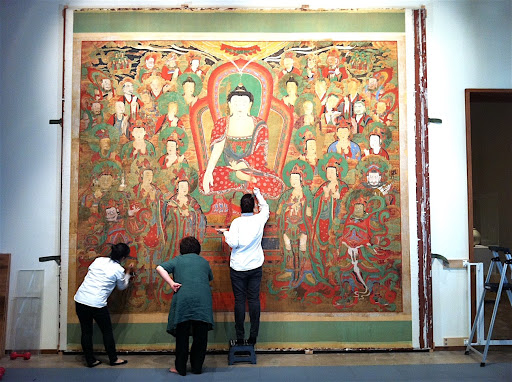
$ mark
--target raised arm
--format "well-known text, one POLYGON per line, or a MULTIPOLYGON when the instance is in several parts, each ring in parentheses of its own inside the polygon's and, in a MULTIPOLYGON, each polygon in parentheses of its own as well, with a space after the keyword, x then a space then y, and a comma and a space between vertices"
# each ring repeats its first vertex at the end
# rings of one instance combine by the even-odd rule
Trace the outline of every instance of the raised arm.
POLYGON ((269 211, 269 206, 268 204, 262 195, 259 189, 260 188, 254 188, 254 194, 258 202, 260 208, 260 212, 258 213, 266 220, 264 221, 268 220, 270 214, 269 211))

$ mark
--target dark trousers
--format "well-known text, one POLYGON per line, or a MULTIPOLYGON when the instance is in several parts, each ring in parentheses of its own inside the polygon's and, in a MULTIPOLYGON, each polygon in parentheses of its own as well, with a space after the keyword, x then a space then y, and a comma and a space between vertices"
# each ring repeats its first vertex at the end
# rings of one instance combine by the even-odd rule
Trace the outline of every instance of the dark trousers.
POLYGON ((93 364, 96 360, 93 354, 93 319, 97 323, 103 335, 103 343, 111 364, 118 360, 117 356, 115 343, 113 335, 112 325, 109 312, 107 307, 99 308, 92 307, 76 302, 76 313, 80 322, 81 330, 81 343, 87 365, 89 366, 93 364))
POLYGON ((196 374, 201 374, 207 348, 208 332, 208 323, 201 321, 189 320, 177 324, 176 329, 176 352, 175 367, 180 375, 185 376, 186 374, 186 368, 189 352, 189 336, 192 335, 193 339, 192 345, 190 351, 190 360, 192 372, 196 374))
POLYGON ((247 271, 236 271, 230 267, 230 275, 235 301, 234 313, 235 315, 235 329, 237 339, 244 339, 244 327, 246 300, 248 304, 250 321, 250 337, 256 339, 259 331, 260 313, 261 308, 259 298, 262 275, 262 267, 247 271))

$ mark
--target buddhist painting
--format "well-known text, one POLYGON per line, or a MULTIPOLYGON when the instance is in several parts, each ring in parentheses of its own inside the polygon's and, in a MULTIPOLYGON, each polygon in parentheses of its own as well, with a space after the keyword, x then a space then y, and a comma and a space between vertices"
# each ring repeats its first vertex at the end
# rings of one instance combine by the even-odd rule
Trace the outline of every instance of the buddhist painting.
POLYGON ((125 242, 131 246, 130 262, 136 278, 130 289, 112 303, 112 312, 136 313, 167 312, 172 292, 155 273, 156 266, 179 254, 179 239, 192 235, 201 241, 203 255, 210 263, 215 276, 212 286, 215 312, 233 311, 233 300, 229 278, 229 248, 215 228, 226 228, 240 213, 240 197, 258 187, 271 207, 263 241, 265 260, 261 294, 262 312, 319 313, 368 312, 399 313, 404 311, 403 205, 400 158, 400 91, 397 41, 253 41, 163 40, 91 41, 80 41, 79 117, 75 127, 78 139, 77 152, 76 260, 75 275, 78 286, 95 257, 109 254, 111 244, 125 242))

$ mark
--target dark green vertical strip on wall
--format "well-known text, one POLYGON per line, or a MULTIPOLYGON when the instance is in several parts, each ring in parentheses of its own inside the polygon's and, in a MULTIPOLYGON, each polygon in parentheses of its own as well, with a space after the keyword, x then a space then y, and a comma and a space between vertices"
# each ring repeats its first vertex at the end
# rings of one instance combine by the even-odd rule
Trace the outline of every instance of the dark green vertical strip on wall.
MULTIPOLYGON (((331 343, 335 342, 364 344, 401 343, 412 341, 412 326, 411 321, 354 321, 316 322, 261 322, 259 340, 260 342, 285 343, 317 343, 322 342, 331 343)), ((130 324, 125 323, 114 325, 114 333, 117 343, 121 345, 148 345, 148 349, 153 344, 164 344, 174 342, 173 337, 166 333, 166 323, 150 323, 130 324)), ((209 339, 210 343, 226 344, 234 335, 234 324, 230 322, 220 322, 215 324, 215 330, 210 332, 209 339)), ((80 344, 80 324, 68 324, 68 344, 80 344)), ((94 342, 101 345, 101 332, 96 327, 94 342)))
POLYGON ((254 33, 267 33, 358 32, 390 32, 403 33, 405 29, 405 21, 404 12, 370 12, 366 13, 352 12, 293 12, 289 13, 273 12, 176 12, 162 11, 158 12, 138 11, 77 12, 74 15, 73 25, 74 33, 112 33, 133 32, 137 33, 200 32, 208 33, 212 32, 223 33, 235 32, 254 33))

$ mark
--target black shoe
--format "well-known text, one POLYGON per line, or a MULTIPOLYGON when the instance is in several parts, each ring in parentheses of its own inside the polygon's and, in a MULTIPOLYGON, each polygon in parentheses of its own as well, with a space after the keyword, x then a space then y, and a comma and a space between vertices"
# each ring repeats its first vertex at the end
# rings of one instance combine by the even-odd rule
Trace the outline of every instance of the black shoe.
POLYGON ((126 360, 118 360, 114 362, 111 362, 110 365, 113 366, 118 366, 123 365, 128 363, 128 361, 126 360))
POLYGON ((256 338, 257 337, 249 337, 247 340, 247 344, 250 345, 255 345, 257 341, 256 338))

